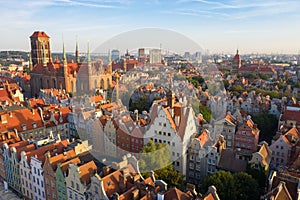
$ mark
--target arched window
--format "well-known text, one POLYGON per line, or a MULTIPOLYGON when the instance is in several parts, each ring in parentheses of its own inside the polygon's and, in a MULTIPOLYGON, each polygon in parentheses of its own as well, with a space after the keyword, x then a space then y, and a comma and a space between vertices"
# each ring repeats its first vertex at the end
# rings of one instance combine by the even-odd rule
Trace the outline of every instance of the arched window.
POLYGON ((103 89, 104 89, 104 81, 105 80, 101 79, 101 83, 100 88, 103 89))
POLYGON ((41 77, 40 80, 40 88, 43 89, 43 81, 41 77))
POLYGON ((111 79, 107 78, 107 89, 111 88, 110 87, 110 80, 111 79))
POLYGON ((72 84, 74 84, 72 80, 71 83, 71 91, 74 92, 74 85, 72 84))
POLYGON ((98 85, 97 84, 97 80, 94 80, 94 89, 96 89, 98 85))
POLYGON ((57 80, 53 79, 53 88, 56 88, 56 81, 57 80))

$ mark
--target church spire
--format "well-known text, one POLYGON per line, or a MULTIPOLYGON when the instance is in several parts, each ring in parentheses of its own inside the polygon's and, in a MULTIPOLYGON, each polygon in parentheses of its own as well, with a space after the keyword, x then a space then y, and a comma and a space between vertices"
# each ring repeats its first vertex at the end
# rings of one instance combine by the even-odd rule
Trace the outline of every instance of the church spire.
POLYGON ((112 73, 112 63, 110 50, 108 50, 108 70, 107 68, 108 73, 112 73))
POLYGON ((108 51, 108 64, 111 64, 112 59, 111 61, 111 54, 109 49, 108 51))
POLYGON ((88 44, 88 48, 87 57, 87 61, 89 65, 91 62, 90 52, 89 43, 88 44))
POLYGON ((64 42, 63 44, 63 62, 64 66, 67 65, 67 60, 66 55, 64 42))
POLYGON ((237 48, 237 54, 236 52, 237 56, 239 54, 239 50, 237 48))
POLYGON ((76 39, 76 48, 75 52, 76 60, 77 63, 80 63, 80 59, 79 55, 78 44, 77 37, 76 39))

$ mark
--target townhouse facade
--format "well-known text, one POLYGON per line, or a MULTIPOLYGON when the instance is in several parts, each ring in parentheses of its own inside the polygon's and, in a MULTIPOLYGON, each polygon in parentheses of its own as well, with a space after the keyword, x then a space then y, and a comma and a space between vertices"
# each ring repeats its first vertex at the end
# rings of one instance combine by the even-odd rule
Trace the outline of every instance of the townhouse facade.
POLYGON ((260 132, 255 123, 251 120, 250 116, 248 116, 246 120, 244 120, 242 124, 238 126, 234 139, 234 149, 237 149, 240 155, 245 156, 246 158, 251 156, 251 154, 257 150, 259 136, 259 132, 260 132))
POLYGON ((147 144, 151 139, 155 144, 160 143, 166 143, 170 147, 171 157, 173 164, 174 169, 186 175, 187 169, 187 152, 190 141, 191 136, 197 133, 196 124, 194 116, 195 116, 193 109, 190 107, 185 107, 178 104, 175 105, 175 101, 174 97, 169 94, 168 99, 167 105, 162 105, 155 102, 153 104, 150 111, 150 117, 151 121, 148 129, 145 134, 144 138, 144 143, 147 144))
POLYGON ((85 193, 90 182, 90 178, 93 174, 97 173, 97 167, 94 162, 95 161, 91 161, 87 163, 80 166, 70 163, 68 169, 68 174, 65 178, 66 183, 68 200, 76 199, 80 200, 84 200, 85 198, 85 193))

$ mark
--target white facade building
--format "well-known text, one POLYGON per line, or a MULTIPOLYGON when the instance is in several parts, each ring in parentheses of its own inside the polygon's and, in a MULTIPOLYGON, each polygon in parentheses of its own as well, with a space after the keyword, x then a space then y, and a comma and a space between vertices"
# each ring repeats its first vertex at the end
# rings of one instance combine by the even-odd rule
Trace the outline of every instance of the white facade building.
POLYGON ((186 155, 190 142, 190 138, 197 132, 196 127, 194 110, 190 107, 184 107, 178 104, 174 105, 174 102, 169 101, 168 106, 160 105, 154 101, 150 111, 151 121, 149 128, 146 132, 144 139, 144 144, 146 144, 151 140, 153 140, 155 144, 160 143, 165 143, 169 145, 171 153, 171 158, 173 162, 174 169, 186 175, 187 155, 186 155))

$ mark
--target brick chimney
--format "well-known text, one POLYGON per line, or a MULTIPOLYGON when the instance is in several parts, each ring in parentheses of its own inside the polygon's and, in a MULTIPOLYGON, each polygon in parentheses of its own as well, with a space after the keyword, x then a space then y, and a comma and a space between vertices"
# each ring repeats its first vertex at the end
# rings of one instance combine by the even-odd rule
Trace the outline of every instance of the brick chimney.
POLYGON ((123 194, 126 190, 126 179, 125 175, 121 173, 119 176, 119 185, 120 189, 122 192, 123 194))

